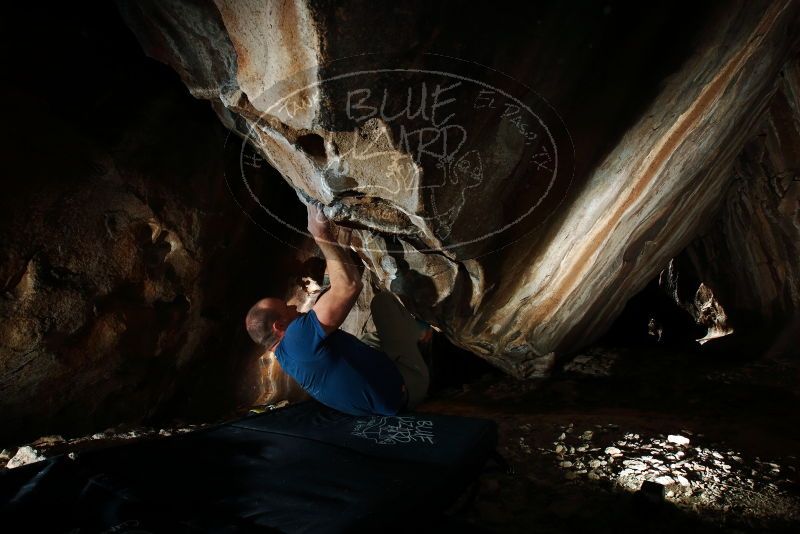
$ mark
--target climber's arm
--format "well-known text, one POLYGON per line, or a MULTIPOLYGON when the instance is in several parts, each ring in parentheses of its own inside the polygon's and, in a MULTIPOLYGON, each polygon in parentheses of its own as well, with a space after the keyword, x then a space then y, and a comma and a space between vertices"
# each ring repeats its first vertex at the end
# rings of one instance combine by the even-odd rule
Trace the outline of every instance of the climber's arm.
POLYGON ((328 273, 330 281, 330 289, 321 296, 312 308, 326 333, 329 334, 339 328, 346 318, 356 301, 362 289, 362 284, 360 274, 349 252, 338 244, 332 231, 330 223, 317 205, 308 204, 308 229, 320 248, 326 260, 328 273))

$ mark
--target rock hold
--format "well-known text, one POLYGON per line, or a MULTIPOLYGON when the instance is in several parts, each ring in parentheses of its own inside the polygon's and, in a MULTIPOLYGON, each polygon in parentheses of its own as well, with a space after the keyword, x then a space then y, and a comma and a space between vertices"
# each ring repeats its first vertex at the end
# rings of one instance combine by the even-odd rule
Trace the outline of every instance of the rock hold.
POLYGON ((37 450, 29 446, 24 446, 19 448, 15 455, 10 459, 6 465, 7 470, 44 460, 46 458, 39 454, 37 450))

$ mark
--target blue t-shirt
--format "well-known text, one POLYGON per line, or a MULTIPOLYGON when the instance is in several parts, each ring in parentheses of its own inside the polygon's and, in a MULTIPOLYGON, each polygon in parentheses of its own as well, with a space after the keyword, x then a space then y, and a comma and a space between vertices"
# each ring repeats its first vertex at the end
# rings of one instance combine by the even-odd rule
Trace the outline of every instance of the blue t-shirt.
POLYGON ((345 413, 356 415, 395 415, 403 408, 404 394, 403 390, 404 380, 394 364, 386 354, 374 349, 347 332, 338 329, 327 336, 313 309, 295 319, 290 323, 275 352, 276 357, 285 372, 291 376, 313 397, 321 403, 345 413))

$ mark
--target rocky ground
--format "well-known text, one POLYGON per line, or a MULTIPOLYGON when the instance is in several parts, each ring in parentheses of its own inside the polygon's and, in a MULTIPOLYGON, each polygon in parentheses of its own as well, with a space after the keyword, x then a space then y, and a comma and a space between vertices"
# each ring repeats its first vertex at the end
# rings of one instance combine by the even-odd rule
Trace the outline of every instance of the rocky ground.
POLYGON ((454 512, 454 520, 483 532, 675 532, 679 531, 768 532, 796 531, 800 523, 800 488, 797 475, 800 434, 797 429, 798 361, 722 361, 693 354, 651 349, 642 350, 595 347, 572 360, 550 379, 537 382, 518 382, 488 374, 474 383, 442 392, 423 408, 429 411, 494 418, 500 426, 500 451, 514 468, 514 475, 492 468, 477 482, 474 500, 454 512), (639 492, 645 480, 654 483, 639 492))
POLYGON ((11 469, 39 461, 51 456, 62 454, 71 454, 78 451, 84 451, 134 441, 169 436, 188 432, 202 428, 207 425, 182 424, 161 429, 149 427, 131 427, 126 425, 110 428, 102 432, 71 439, 65 439, 59 435, 44 436, 29 444, 4 449, 0 450, 0 469, 11 469))
MULTIPOLYGON (((798 480, 800 433, 797 428, 800 362, 793 360, 727 361, 667 350, 595 347, 574 358, 549 379, 521 382, 490 371, 464 385, 439 389, 421 409, 426 411, 492 418, 499 424, 499 451, 513 467, 513 474, 493 464, 450 513, 450 526, 477 532, 684 532, 794 532, 800 524, 800 486, 798 480), (649 491, 639 492, 644 482, 650 482, 649 491)), ((199 428, 189 424, 168 429, 121 428, 67 441, 53 435, 0 453, 0 467, 14 467, 46 456, 136 439, 148 439, 199 428)))

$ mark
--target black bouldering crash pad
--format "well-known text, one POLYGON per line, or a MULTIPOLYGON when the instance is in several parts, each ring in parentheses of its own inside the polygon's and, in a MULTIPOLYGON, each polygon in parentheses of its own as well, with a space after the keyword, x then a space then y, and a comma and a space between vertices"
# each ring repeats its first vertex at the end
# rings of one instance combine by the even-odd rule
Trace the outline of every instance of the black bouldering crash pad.
POLYGON ((478 475, 496 446, 496 424, 487 420, 411 412, 397 416, 350 417, 311 401, 189 433, 79 453, 71 460, 66 454, 0 474, 0 524, 5 532, 274 532, 424 531, 426 523, 455 501, 478 475))

